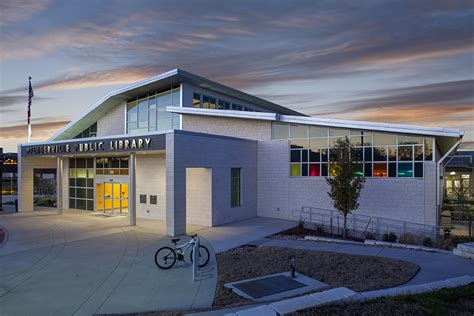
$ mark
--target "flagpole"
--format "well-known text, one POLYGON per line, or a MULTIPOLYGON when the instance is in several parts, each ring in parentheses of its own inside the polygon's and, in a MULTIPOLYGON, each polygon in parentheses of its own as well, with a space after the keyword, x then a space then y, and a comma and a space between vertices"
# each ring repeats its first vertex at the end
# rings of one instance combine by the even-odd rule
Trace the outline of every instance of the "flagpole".
POLYGON ((34 96, 34 95, 31 83, 31 76, 29 76, 29 86, 28 105, 27 118, 28 122, 27 141, 29 144, 31 141, 32 132, 31 125, 31 109, 32 99, 34 96))

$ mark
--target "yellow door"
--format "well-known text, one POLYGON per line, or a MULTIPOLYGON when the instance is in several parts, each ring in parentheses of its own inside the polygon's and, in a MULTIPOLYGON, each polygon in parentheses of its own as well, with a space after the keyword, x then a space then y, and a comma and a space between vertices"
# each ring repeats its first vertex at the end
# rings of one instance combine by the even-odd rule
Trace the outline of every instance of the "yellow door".
POLYGON ((96 210, 99 211, 103 211, 104 209, 104 184, 102 183, 97 183, 96 188, 96 210))
POLYGON ((128 184, 124 184, 126 183, 122 184, 121 185, 121 195, 122 209, 122 213, 128 213, 128 199, 129 195, 128 190, 128 184))
POLYGON ((118 183, 113 183, 113 211, 116 212, 120 212, 121 204, 121 198, 120 200, 121 195, 120 184, 118 183))
POLYGON ((113 188, 111 183, 105 183, 104 186, 104 211, 108 211, 112 210, 112 192, 113 188))

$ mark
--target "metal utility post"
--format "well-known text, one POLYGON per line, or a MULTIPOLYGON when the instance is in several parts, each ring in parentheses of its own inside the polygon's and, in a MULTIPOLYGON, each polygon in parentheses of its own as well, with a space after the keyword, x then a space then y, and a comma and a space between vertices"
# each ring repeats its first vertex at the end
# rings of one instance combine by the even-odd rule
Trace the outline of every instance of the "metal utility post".
POLYGON ((289 255, 290 265, 290 270, 292 278, 296 278, 296 257, 295 255, 291 255, 290 257, 289 255))
POLYGON ((200 242, 198 236, 194 237, 193 254, 193 282, 197 281, 196 280, 199 266, 199 252, 200 242))

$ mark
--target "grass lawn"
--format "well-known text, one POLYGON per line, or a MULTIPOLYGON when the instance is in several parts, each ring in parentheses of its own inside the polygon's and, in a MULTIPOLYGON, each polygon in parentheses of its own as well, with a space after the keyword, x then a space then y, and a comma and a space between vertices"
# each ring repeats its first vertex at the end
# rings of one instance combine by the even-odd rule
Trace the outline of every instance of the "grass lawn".
POLYGON ((445 289, 434 292, 424 294, 400 296, 392 298, 385 298, 344 305, 331 305, 318 308, 311 308, 293 313, 292 316, 327 315, 474 315, 474 283, 466 286, 449 289, 445 289))
POLYGON ((296 254, 296 271, 328 284, 332 287, 347 287, 355 291, 365 291, 391 287, 405 283, 413 277, 418 271, 419 267, 412 263, 394 259, 344 254, 306 250, 275 247, 245 248, 240 247, 217 255, 218 275, 217 287, 213 307, 218 308, 253 303, 241 297, 224 287, 227 282, 237 281, 289 271, 289 255, 296 254))

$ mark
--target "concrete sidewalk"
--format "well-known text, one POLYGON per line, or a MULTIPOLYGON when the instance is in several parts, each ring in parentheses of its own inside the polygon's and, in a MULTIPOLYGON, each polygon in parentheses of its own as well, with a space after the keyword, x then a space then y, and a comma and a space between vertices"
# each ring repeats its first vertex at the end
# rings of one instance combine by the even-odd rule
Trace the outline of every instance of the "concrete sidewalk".
POLYGON ((474 275, 474 261, 451 254, 443 253, 435 253, 422 251, 372 246, 362 246, 346 244, 317 242, 311 241, 289 240, 266 239, 263 243, 264 246, 272 246, 294 248, 351 254, 383 257, 403 260, 417 264, 420 268, 420 270, 413 279, 400 286, 419 284, 446 279, 467 275, 474 275))
POLYGON ((217 274, 215 258, 212 248, 204 237, 201 242, 211 250, 211 262, 200 272, 197 283, 192 281, 192 269, 190 263, 178 263, 175 268, 168 270, 158 269, 154 262, 154 253, 160 246, 171 245, 169 238, 165 236, 163 223, 159 221, 142 221, 135 227, 128 226, 128 217, 97 217, 90 213, 58 216, 52 211, 45 211, 0 216, 0 222, 8 231, 8 241, 0 250, 0 315, 90 315, 96 313, 122 313, 143 312, 157 310, 177 310, 210 307, 214 296, 217 274))

